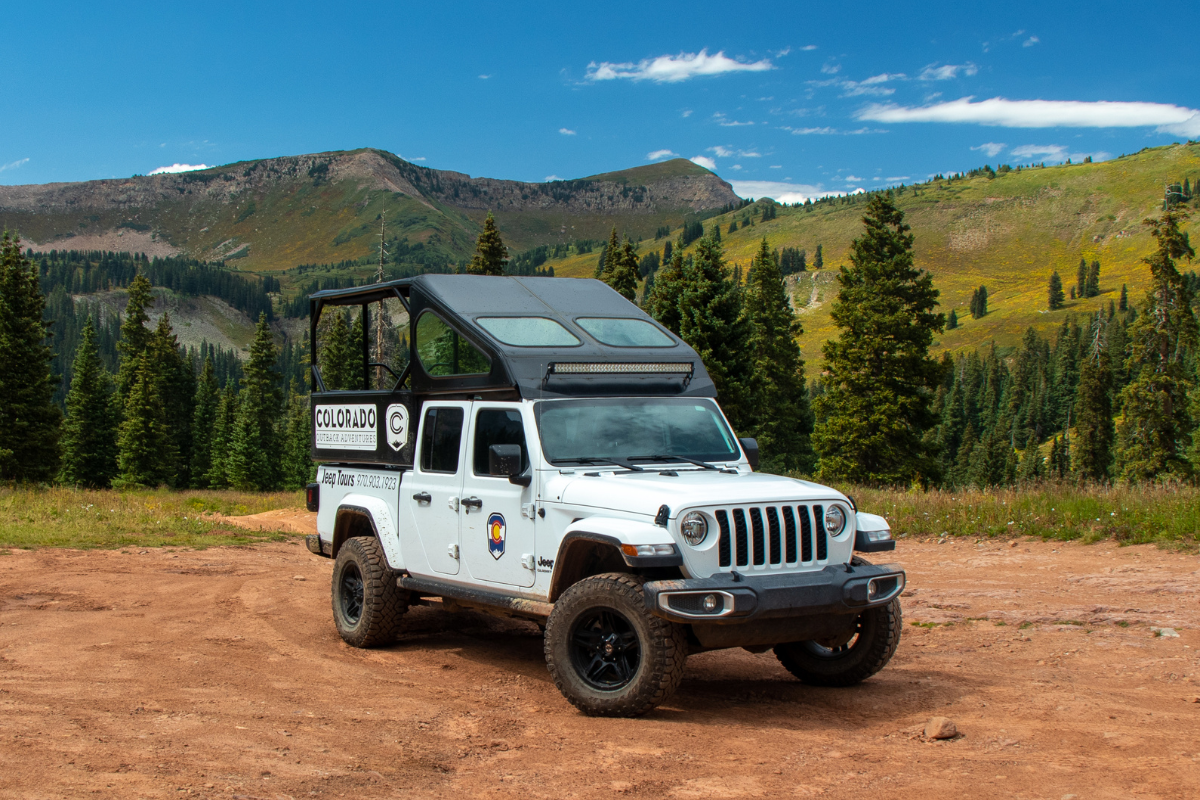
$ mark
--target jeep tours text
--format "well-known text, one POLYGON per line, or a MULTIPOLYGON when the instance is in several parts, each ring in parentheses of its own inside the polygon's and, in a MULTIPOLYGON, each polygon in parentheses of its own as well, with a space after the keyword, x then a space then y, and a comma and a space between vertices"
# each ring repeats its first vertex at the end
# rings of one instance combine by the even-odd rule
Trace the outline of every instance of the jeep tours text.
POLYGON ((424 275, 365 287, 317 292, 311 298, 313 458, 321 464, 306 496, 320 532, 307 539, 311 552, 334 559, 331 611, 341 637, 356 648, 394 642, 408 606, 438 599, 447 610, 474 609, 530 620, 544 627, 544 651, 550 674, 562 694, 585 714, 634 717, 665 701, 681 682, 687 654, 722 648, 773 649, 783 666, 804 683, 821 686, 855 685, 883 668, 898 647, 905 573, 895 565, 874 566, 853 554, 895 549, 886 520, 857 510, 851 499, 827 486, 753 471, 759 454, 754 439, 737 439, 717 403, 715 386, 694 350, 600 281, 550 278, 424 275), (360 390, 325 390, 321 344, 336 313, 361 315, 351 372, 360 390), (397 357, 377 364, 385 332, 397 357))

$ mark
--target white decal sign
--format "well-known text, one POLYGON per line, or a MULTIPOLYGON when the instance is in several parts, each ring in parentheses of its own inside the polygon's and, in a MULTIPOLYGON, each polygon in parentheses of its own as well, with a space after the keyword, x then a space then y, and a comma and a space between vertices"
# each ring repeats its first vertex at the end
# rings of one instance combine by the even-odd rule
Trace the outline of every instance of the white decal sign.
POLYGON ((385 418, 387 427, 386 435, 389 446, 395 451, 399 451, 407 444, 409 419, 407 407, 403 404, 392 404, 387 407, 385 418))
POLYGON ((376 407, 372 404, 356 404, 352 405, 318 405, 314 413, 315 446, 319 449, 376 451, 378 441, 376 407))

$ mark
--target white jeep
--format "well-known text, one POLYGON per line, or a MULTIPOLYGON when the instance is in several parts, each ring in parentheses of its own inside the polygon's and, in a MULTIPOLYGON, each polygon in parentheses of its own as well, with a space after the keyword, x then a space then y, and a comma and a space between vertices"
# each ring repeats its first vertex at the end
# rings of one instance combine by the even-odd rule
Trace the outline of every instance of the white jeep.
POLYGON ((383 284, 314 294, 312 304, 314 458, 323 463, 307 492, 309 508, 318 512, 318 534, 307 541, 311 552, 335 559, 331 590, 334 622, 344 641, 361 648, 393 643, 407 607, 437 598, 447 610, 470 608, 531 620, 544 627, 546 663, 562 695, 586 714, 633 717, 665 701, 680 684, 687 653, 729 647, 774 651, 789 672, 808 684, 845 687, 870 677, 889 661, 899 642, 905 573, 895 565, 873 566, 853 554, 895 548, 886 520, 857 510, 851 498, 822 485, 753 471, 759 453, 753 439, 737 439, 716 402, 714 385, 692 349, 601 282, 567 279, 429 275, 383 284), (370 370, 391 369, 371 362, 363 345, 363 390, 323 391, 317 333, 323 308, 361 306, 365 342, 372 341, 369 306, 398 300, 409 320, 411 356, 390 388, 370 388, 370 370))

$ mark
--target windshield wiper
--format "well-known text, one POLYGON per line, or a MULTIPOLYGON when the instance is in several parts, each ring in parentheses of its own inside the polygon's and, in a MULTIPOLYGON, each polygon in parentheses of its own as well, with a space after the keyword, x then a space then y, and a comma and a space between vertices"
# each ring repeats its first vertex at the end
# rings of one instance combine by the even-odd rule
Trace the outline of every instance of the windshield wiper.
POLYGON ((650 456, 634 456, 629 458, 628 461, 639 460, 645 460, 662 462, 675 461, 680 461, 698 466, 708 470, 720 471, 719 467, 707 462, 678 455, 652 455, 650 456))
POLYGON ((642 472, 644 469, 623 460, 612 459, 608 458, 595 458, 581 457, 577 458, 556 459, 554 463, 567 462, 585 464, 591 465, 606 464, 617 466, 635 472, 642 472))

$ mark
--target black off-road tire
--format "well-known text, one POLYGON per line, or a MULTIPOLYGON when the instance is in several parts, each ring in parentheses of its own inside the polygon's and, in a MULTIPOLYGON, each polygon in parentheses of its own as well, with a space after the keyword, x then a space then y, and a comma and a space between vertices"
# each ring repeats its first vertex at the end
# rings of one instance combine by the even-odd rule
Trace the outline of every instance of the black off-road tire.
POLYGON ((877 673, 888 663, 898 647, 902 628, 902 615, 898 597, 885 605, 869 609, 857 617, 851 642, 838 644, 838 640, 806 641, 777 645, 774 649, 777 658, 790 673, 806 684, 825 687, 845 687, 855 685, 877 673))
POLYGON ((345 642, 357 648, 377 647, 395 642, 403 615, 407 612, 409 596, 407 592, 397 586, 394 573, 388 566, 380 543, 375 537, 355 537, 345 541, 339 550, 333 569, 331 592, 332 607, 335 626, 345 642))
POLYGON ((557 600, 546 626, 544 650, 548 669, 558 689, 568 701, 588 716, 631 717, 643 715, 672 696, 682 680, 687 654, 687 642, 684 627, 651 614, 645 606, 641 577, 620 573, 608 573, 586 578, 567 589, 557 600), (605 641, 616 645, 616 651, 606 649, 605 641), (635 646, 636 660, 629 649, 635 646))

